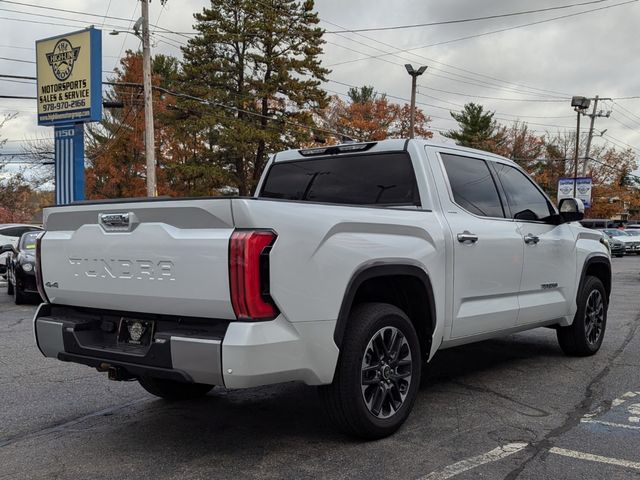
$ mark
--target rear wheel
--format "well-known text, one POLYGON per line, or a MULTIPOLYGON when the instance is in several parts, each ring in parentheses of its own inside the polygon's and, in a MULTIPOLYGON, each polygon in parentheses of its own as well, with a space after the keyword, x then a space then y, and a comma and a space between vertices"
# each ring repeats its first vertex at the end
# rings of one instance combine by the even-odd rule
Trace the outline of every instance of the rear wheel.
POLYGON ((205 396, 213 387, 213 385, 194 383, 177 382, 172 380, 149 377, 140 377, 138 380, 141 386, 148 392, 156 396, 169 400, 187 400, 205 396))
POLYGON ((404 312, 392 305, 380 303, 367 303, 356 306, 350 317, 341 347, 340 357, 332 384, 320 387, 319 391, 328 417, 338 428, 346 433, 366 439, 378 439, 392 434, 403 424, 410 412, 417 395, 420 380, 422 359, 417 335, 414 327, 404 312))
POLYGON ((587 276, 578 298, 578 308, 572 325, 565 327, 558 327, 557 332, 557 337, 561 348, 565 354, 572 356, 587 356, 595 354, 599 349, 602 343, 606 327, 607 313, 607 297, 605 288, 601 280, 593 276, 587 276))

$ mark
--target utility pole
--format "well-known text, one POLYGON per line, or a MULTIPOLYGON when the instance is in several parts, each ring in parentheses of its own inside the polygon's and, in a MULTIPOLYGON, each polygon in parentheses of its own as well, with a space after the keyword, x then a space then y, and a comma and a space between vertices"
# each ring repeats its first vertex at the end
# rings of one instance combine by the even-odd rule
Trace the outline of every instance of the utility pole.
POLYGON ((404 64, 407 71, 412 78, 411 96, 410 119, 409 138, 412 139, 414 138, 415 110, 415 101, 417 78, 418 76, 422 75, 427 68, 427 66, 421 66, 418 70, 414 70, 413 66, 410 64, 404 64))
POLYGON ((593 136, 595 117, 610 117, 611 112, 602 113, 602 111, 598 112, 597 110, 598 100, 611 100, 610 98, 606 98, 600 99, 597 94, 593 99, 594 101, 592 113, 587 114, 590 118, 590 127, 586 147, 585 156, 582 168, 582 177, 586 176, 589 159, 590 149, 593 136))
POLYGON ((153 111, 153 103, 151 73, 151 60, 150 43, 149 20, 149 0, 141 0, 142 24, 143 64, 143 86, 145 118, 145 148, 147 168, 147 196, 152 197, 157 197, 155 149, 153 111))

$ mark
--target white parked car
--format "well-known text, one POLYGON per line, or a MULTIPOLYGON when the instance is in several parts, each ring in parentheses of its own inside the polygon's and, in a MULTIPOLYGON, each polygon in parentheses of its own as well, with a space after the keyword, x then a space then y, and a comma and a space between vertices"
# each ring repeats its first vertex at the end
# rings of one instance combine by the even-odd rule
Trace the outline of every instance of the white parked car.
POLYGON ((431 360, 438 350, 537 327, 554 327, 562 350, 571 356, 596 354, 604 338, 611 281, 611 259, 602 233, 582 227, 583 202, 564 198, 558 209, 521 168, 508 159, 475 150, 420 140, 388 140, 281 152, 270 158, 253 198, 164 199, 86 203, 45 209, 46 233, 38 239, 38 281, 43 299, 34 319, 37 344, 45 356, 92 366, 115 380, 137 379, 146 390, 161 397, 179 399, 204 395, 215 385, 238 388, 292 381, 318 386, 329 416, 342 431, 365 438, 378 438, 391 434, 407 419, 417 395, 423 363, 431 360))
POLYGON ((602 229, 602 232, 609 236, 611 238, 621 241, 625 244, 625 248, 626 254, 640 254, 640 237, 626 232, 626 231, 618 229, 602 229))
MULTIPOLYGON (((17 224, 0 224, 0 247, 9 244, 16 248, 19 240, 23 233, 36 230, 42 230, 42 228, 33 225, 17 224)), ((6 274, 6 270, 8 253, 2 253, 0 256, 0 275, 5 276, 6 274)))

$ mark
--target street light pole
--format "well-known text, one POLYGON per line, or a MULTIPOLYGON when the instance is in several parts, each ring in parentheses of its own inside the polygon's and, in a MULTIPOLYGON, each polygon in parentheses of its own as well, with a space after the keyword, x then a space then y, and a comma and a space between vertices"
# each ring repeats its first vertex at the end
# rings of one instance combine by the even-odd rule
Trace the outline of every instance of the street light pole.
POLYGON ((141 0, 142 24, 143 64, 143 87, 145 118, 145 148, 147 168, 147 196, 152 197, 157 196, 156 175, 155 146, 152 90, 151 69, 150 35, 149 32, 149 0, 141 0))
POLYGON ((407 71, 412 78, 411 97, 410 115, 410 119, 409 138, 412 139, 414 138, 415 112, 415 97, 416 93, 417 77, 423 74, 426 70, 428 66, 421 66, 418 70, 414 70, 413 66, 410 64, 404 64, 407 71))
POLYGON ((576 198, 577 196, 577 186, 578 166, 579 152, 580 130, 580 123, 581 111, 576 107, 577 117, 576 138, 576 142, 574 154, 574 158, 573 193, 573 197, 576 198))
POLYGON ((578 168, 580 133, 580 117, 586 109, 588 109, 591 100, 588 98, 580 96, 574 96, 571 101, 571 105, 577 113, 577 120, 576 135, 574 155, 574 164, 573 187, 573 195, 575 199, 577 196, 577 188, 578 168))

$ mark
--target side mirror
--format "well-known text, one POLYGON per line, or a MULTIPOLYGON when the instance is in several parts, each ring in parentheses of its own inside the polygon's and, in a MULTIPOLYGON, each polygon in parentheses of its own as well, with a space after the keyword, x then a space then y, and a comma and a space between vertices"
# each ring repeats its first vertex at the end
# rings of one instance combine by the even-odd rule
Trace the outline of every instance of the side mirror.
POLYGON ((578 221, 582 220, 584 217, 584 206, 583 202, 579 199, 575 198, 563 198, 559 203, 558 207, 563 223, 578 221))
POLYGON ((6 253, 9 252, 15 253, 15 249, 13 245, 11 244, 6 244, 1 247, 0 248, 0 254, 6 253))

